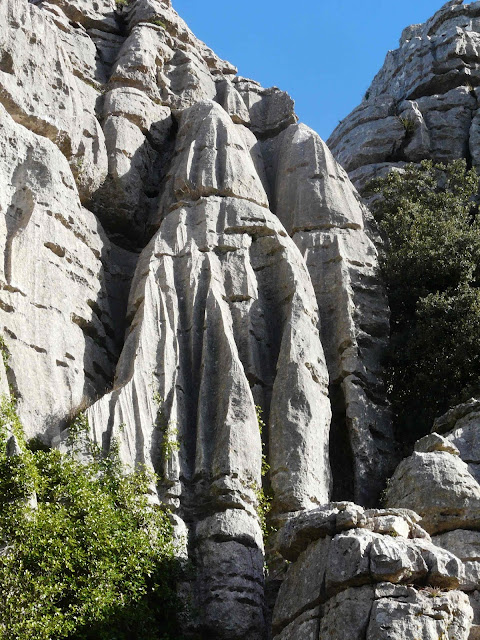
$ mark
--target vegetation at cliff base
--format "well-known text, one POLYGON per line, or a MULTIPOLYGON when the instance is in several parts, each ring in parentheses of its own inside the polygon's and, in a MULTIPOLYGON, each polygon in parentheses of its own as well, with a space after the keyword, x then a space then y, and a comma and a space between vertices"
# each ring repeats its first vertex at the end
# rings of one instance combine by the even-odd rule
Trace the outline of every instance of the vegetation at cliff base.
POLYGON ((405 440, 415 439, 429 430, 435 417, 479 391, 480 387, 480 226, 476 196, 478 189, 478 177, 474 169, 468 171, 464 160, 459 160, 446 165, 425 161, 418 165, 407 165, 402 173, 395 171, 370 183, 367 193, 380 195, 371 208, 387 241, 382 263, 391 310, 391 355, 389 365, 390 396, 399 431, 405 440))
POLYGON ((147 494, 153 475, 146 469, 129 472, 122 468, 117 456, 102 457, 99 450, 90 463, 80 463, 72 456, 35 444, 29 447, 25 443, 13 400, 3 397, 0 406, 0 640, 111 640, 178 639, 174 609, 178 606, 175 585, 178 569, 171 525, 167 514, 148 503, 147 494))

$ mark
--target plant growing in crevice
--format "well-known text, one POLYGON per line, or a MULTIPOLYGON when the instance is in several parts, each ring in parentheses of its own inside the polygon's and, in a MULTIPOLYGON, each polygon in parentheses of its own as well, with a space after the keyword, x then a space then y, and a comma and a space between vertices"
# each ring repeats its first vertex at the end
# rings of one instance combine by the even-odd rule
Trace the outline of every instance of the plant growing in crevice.
POLYGON ((408 117, 399 117, 399 119, 404 128, 407 135, 410 135, 414 133, 416 129, 416 123, 412 118, 408 117))
MULTIPOLYGON (((267 455, 265 451, 265 443, 262 437, 262 451, 261 466, 262 486, 258 486, 257 482, 253 482, 251 486, 254 492, 256 499, 256 510, 263 536, 266 545, 270 534, 277 530, 269 522, 269 514, 272 508, 273 494, 268 478, 270 467, 267 460, 267 455)), ((263 413, 263 409, 260 405, 256 405, 255 409, 260 436, 264 435, 266 428, 266 424, 262 417, 263 413)))
POLYGON ((157 26, 159 26, 163 28, 164 29, 166 29, 166 24, 162 21, 161 16, 158 16, 156 15, 148 19, 148 22, 157 26))
POLYGON ((180 444, 178 440, 178 436, 179 432, 176 421, 167 419, 165 412, 165 403, 164 399, 158 391, 153 394, 153 402, 158 406, 155 426, 162 434, 162 440, 160 446, 162 457, 165 464, 172 455, 180 449, 180 444))
MULTIPOLYGON (((255 408, 258 426, 261 438, 263 435, 266 425, 262 417, 263 411, 261 405, 255 405, 255 408)), ((265 444, 262 438, 262 450, 261 473, 262 477, 265 477, 268 473, 270 469, 270 466, 267 460, 267 455, 265 451, 265 444)))
POLYGON ((9 361, 10 355, 4 338, 0 334, 0 349, 3 362, 5 369, 8 370, 9 368, 9 361))

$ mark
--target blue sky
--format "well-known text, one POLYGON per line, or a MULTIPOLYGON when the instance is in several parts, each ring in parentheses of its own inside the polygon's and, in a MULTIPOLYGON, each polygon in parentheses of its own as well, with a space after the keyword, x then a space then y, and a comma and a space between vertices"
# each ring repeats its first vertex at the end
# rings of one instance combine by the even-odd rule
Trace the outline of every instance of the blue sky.
POLYGON ((360 101, 374 76, 381 66, 388 50, 396 48, 403 28, 410 24, 423 22, 445 3, 440 0, 245 0, 238 2, 230 0, 172 0, 174 7, 198 37, 206 42, 219 56, 228 60, 237 66, 241 75, 255 79, 266 87, 274 85, 289 92, 296 102, 296 110, 301 120, 316 130, 325 140, 335 127, 360 101))

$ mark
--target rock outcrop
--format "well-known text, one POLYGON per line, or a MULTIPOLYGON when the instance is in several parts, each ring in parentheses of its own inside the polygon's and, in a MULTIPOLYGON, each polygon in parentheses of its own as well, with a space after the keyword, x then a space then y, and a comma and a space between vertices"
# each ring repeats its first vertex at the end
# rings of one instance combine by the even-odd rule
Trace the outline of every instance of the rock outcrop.
POLYGON ((2 0, 0 7, 0 333, 0 394, 14 394, 27 437, 39 437, 45 444, 67 448, 70 422, 81 411, 87 414, 91 438, 106 452, 115 447, 126 465, 146 464, 159 474, 150 499, 169 508, 178 538, 195 571, 181 586, 197 613, 185 623, 187 636, 212 640, 262 640, 271 633, 277 640, 479 639, 480 633, 480 403, 477 399, 448 411, 393 473, 398 463, 382 367, 389 340, 389 309, 379 273, 374 220, 349 179, 360 187, 371 177, 407 161, 465 159, 479 168, 480 2, 449 1, 429 22, 405 29, 398 51, 391 52, 360 106, 337 129, 329 140, 337 160, 314 131, 299 123, 290 96, 245 78, 194 36, 168 1, 2 0), (265 555, 277 569, 266 590, 265 555), (386 509, 377 509, 380 492, 393 472, 385 493, 386 509), (278 529, 265 540, 265 493, 269 502, 267 529, 278 529), (276 600, 270 628, 269 602, 276 600))
POLYGON ((350 503, 333 503, 290 520, 278 537, 278 549, 291 562, 278 596, 273 615, 273 637, 281 640, 301 638, 305 640, 359 638, 372 640, 387 639, 446 638, 468 640, 473 613, 468 596, 457 590, 461 579, 461 562, 451 553, 435 546, 426 532, 417 525, 419 518, 412 510, 365 510, 350 503))
POLYGON ((200 612, 189 631, 214 640, 263 639, 267 623, 264 588, 264 542, 260 524, 264 489, 271 497, 269 525, 281 526, 296 514, 311 512, 334 497, 372 506, 396 463, 390 413, 385 397, 382 362, 389 334, 388 308, 378 269, 371 217, 345 173, 315 132, 297 122, 292 99, 278 88, 267 89, 242 76, 194 36, 168 1, 4 0, 0 7, 0 203, 2 266, 0 270, 0 334, 8 365, 1 363, 0 388, 3 394, 14 393, 26 435, 65 449, 71 420, 86 410, 92 438, 106 451, 115 445, 126 465, 145 463, 161 477, 150 498, 170 507, 176 531, 195 567, 195 578, 186 586, 200 612))
POLYGON ((389 507, 415 509, 421 516, 420 524, 432 535, 432 541, 438 546, 458 557, 462 563, 459 588, 468 594, 475 613, 474 623, 470 638, 474 640, 480 635, 480 610, 478 594, 480 589, 480 488, 478 471, 480 467, 480 401, 473 399, 467 403, 457 406, 436 420, 431 434, 417 442, 413 455, 402 462, 389 482, 386 494, 386 503, 389 507))
POLYGON ((479 141, 480 110, 478 105, 480 78, 480 2, 463 4, 463 0, 448 1, 427 23, 406 27, 400 39, 399 48, 388 53, 383 66, 366 92, 361 104, 337 126, 327 142, 337 159, 344 167, 357 188, 362 189, 370 179, 404 163, 430 159, 440 162, 463 158, 476 168, 480 168, 479 141))

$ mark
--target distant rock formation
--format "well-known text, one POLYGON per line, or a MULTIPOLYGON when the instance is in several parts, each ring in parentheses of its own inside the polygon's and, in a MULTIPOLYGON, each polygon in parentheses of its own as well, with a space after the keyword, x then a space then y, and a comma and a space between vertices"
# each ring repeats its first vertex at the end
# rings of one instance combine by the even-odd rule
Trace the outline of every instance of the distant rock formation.
POLYGON ((480 62, 480 1, 463 4, 463 0, 450 0, 427 23, 409 26, 403 31, 398 49, 388 52, 383 66, 366 92, 362 103, 337 126, 327 142, 335 157, 347 171, 354 184, 361 190, 372 177, 381 175, 391 167, 401 167, 404 162, 418 162, 425 158, 444 162, 464 157, 470 165, 480 169, 480 112, 479 108, 480 62))

